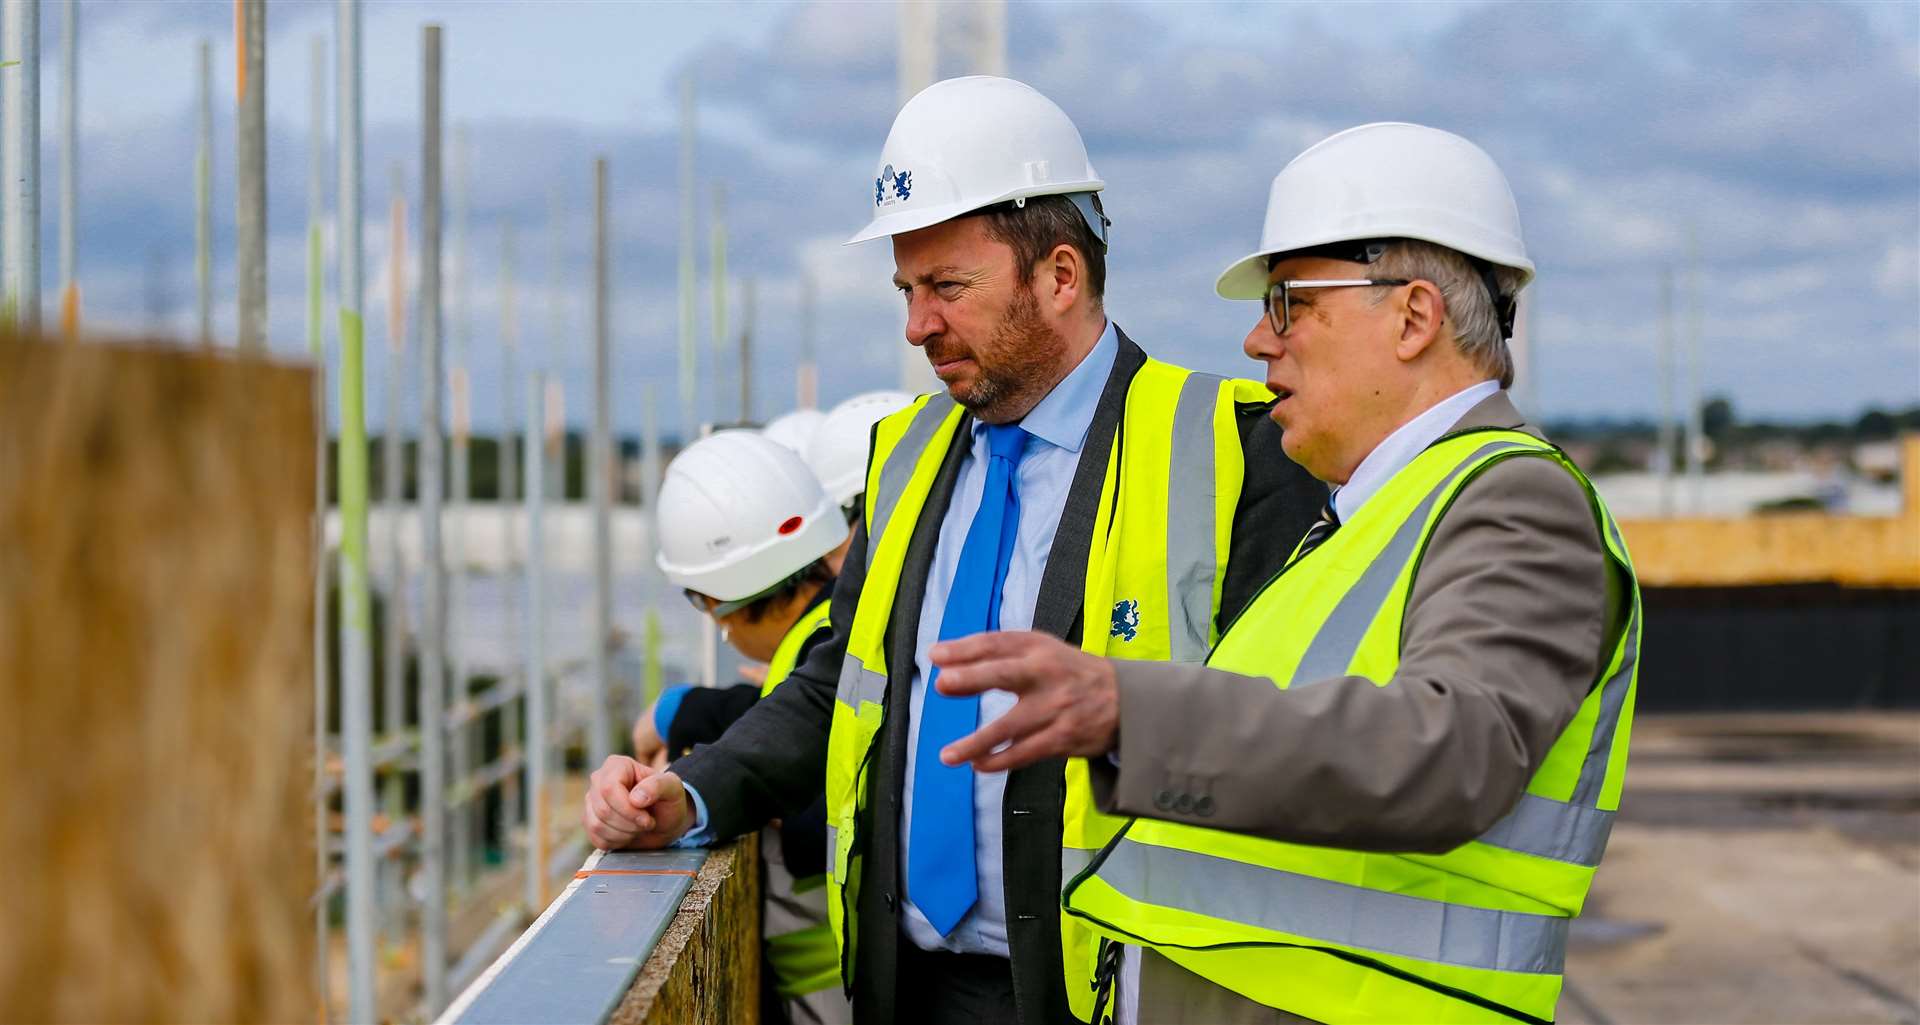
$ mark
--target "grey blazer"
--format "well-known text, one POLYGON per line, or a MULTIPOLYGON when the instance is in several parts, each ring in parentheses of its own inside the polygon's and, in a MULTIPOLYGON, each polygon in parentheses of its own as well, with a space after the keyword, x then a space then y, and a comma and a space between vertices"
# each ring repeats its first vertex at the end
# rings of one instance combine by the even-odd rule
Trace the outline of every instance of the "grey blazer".
MULTIPOLYGON (((1095 795, 1107 812, 1182 822, 1300 843, 1368 850, 1443 852, 1481 834, 1509 811, 1598 678, 1627 619, 1630 594, 1606 558, 1598 523, 1583 488, 1546 459, 1511 459, 1497 464, 1465 485, 1435 530, 1405 612, 1402 659, 1392 687, 1324 685, 1282 691, 1267 680, 1194 665, 1118 663, 1120 717, 1118 761, 1092 760, 1095 795), (1156 807, 1159 791, 1213 798, 1206 817, 1156 807)), ((1218 989, 1148 950, 1141 962, 1140 1022, 1263 1022, 1299 1020, 1218 989)), ((1452 429, 1511 428, 1539 437, 1501 391, 1474 406, 1452 429)))
MULTIPOLYGON (((733 837, 807 805, 821 790, 837 677, 864 577, 867 541, 864 524, 857 527, 832 599, 831 636, 818 644, 782 686, 758 703, 714 745, 697 749, 673 768, 703 796, 716 837, 733 837)), ((933 485, 927 508, 943 514, 922 516, 911 539, 887 636, 889 677, 885 719, 869 763, 869 803, 858 833, 863 866, 856 923, 855 1017, 865 1024, 915 1019, 911 996, 896 993, 901 863, 899 820, 909 728, 909 689, 919 611, 940 528, 968 445, 953 445, 933 485)), ((1025 1025, 1069 1021, 1059 943, 1060 853, 1064 763, 1053 759, 1008 774, 1003 809, 1003 868, 1017 1020, 1025 1025)), ((1230 620, 1278 568, 1324 504, 1326 488, 1286 458, 1264 405, 1248 405, 1237 410, 1246 470, 1223 587, 1219 622, 1230 620)), ((1119 429, 1127 388, 1147 357, 1122 331, 1118 354, 1090 427, 1040 587, 1033 628, 1077 642, 1087 553, 1109 452, 1119 429)))

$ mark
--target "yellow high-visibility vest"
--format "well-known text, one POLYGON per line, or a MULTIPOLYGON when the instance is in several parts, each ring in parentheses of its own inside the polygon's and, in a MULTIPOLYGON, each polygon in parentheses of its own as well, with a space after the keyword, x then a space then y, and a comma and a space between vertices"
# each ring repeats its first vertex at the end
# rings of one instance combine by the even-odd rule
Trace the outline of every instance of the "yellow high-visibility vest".
MULTIPOLYGON (((1272 398, 1257 382, 1224 379, 1148 359, 1130 383, 1120 431, 1109 455, 1087 561, 1081 647, 1109 657, 1199 662, 1217 637, 1216 620, 1234 516, 1245 472, 1234 404, 1272 398)), ((935 393, 877 424, 866 489, 867 565, 834 706, 827 769, 829 911, 846 983, 851 987, 861 855, 855 825, 868 800, 867 761, 883 722, 888 674, 884 640, 895 603, 921 598, 897 593, 908 545, 964 414, 947 395, 935 393)), ((1118 829, 1121 822, 1096 812, 1083 759, 1071 759, 1066 772, 1063 861, 1076 867, 1118 829)), ((1074 1011, 1083 1019, 1090 1018, 1097 942, 1092 930, 1065 918, 1061 923, 1066 986, 1074 1011)))
POLYGON ((1292 559, 1230 627, 1207 663, 1224 670, 1270 678, 1283 689, 1354 675, 1387 687, 1399 666, 1403 616, 1426 545, 1460 489, 1489 467, 1509 458, 1546 458, 1565 468, 1586 490, 1609 557, 1628 583, 1631 611, 1605 667, 1511 812, 1483 835, 1445 854, 1393 854, 1294 844, 1165 821, 1134 819, 1065 888, 1065 911, 1117 940, 1149 946, 1188 970, 1255 1001, 1323 1022, 1551 1021, 1560 989, 1569 921, 1581 910, 1619 805, 1636 687, 1641 616, 1639 595, 1619 529, 1589 480, 1552 445, 1516 431, 1478 430, 1444 437, 1397 474, 1320 547, 1292 559))
MULTIPOLYGON (((792 879, 784 870, 769 873, 769 920, 772 916, 771 902, 777 901, 791 913, 785 916, 807 924, 777 932, 772 925, 764 938, 769 966, 774 974, 776 991, 784 998, 791 999, 828 989, 839 983, 838 952, 826 915, 825 878, 822 874, 792 879)), ((822 600, 791 626, 773 653, 760 694, 765 698, 790 675, 806 642, 816 634, 829 631, 830 601, 822 600)), ((762 855, 780 840, 771 828, 762 832, 762 855)))

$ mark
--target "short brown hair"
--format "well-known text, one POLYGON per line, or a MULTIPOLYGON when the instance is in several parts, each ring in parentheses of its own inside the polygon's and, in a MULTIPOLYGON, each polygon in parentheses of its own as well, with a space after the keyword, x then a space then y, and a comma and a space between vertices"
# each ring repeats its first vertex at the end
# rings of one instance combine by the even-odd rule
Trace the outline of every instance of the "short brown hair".
MULTIPOLYGON (((1060 245, 1069 245, 1079 251, 1086 263, 1088 283, 1095 308, 1101 307, 1106 274, 1105 245, 1089 226, 1077 207, 1065 195, 1030 197, 1022 207, 1010 202, 980 209, 969 216, 983 216, 989 238, 1013 248, 1016 267, 1025 268, 1029 281, 1035 265, 1060 245)), ((1096 193, 1092 200, 1096 211, 1102 210, 1096 193)))

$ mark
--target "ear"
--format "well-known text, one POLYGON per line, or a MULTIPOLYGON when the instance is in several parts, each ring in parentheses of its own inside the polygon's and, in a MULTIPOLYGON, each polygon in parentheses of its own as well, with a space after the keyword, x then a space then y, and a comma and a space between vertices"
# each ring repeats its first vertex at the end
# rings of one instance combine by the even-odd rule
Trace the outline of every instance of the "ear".
POLYGON ((1054 247, 1036 266, 1033 281, 1036 297, 1043 309, 1056 316, 1063 316, 1076 305, 1086 285, 1086 264, 1078 250, 1064 243, 1054 247))
POLYGON ((1395 350, 1396 357, 1403 362, 1411 362, 1432 347, 1445 331, 1446 311, 1445 299, 1436 284, 1422 279, 1403 287, 1395 298, 1394 309, 1399 316, 1401 327, 1395 350))

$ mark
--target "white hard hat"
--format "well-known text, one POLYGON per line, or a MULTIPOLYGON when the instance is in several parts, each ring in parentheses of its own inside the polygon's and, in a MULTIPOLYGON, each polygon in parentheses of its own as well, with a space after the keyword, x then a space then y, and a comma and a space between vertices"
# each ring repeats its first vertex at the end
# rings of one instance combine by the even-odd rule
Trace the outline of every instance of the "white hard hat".
POLYGON ((845 519, 797 454, 750 430, 724 430, 697 441, 682 451, 668 467, 658 495, 659 567, 673 584, 726 602, 749 598, 770 589, 837 547, 848 534, 845 519))
POLYGON ((843 507, 865 490, 871 428, 881 419, 911 404, 916 396, 901 391, 879 390, 857 395, 842 402, 830 411, 809 445, 805 460, 828 496, 843 507))
POLYGON ((1506 178, 1489 155, 1469 140, 1445 131, 1410 123, 1372 123, 1342 131, 1314 145, 1290 161, 1272 181, 1259 250, 1228 267, 1218 278, 1216 293, 1228 299, 1262 299, 1266 293, 1270 256, 1336 243, 1392 238, 1421 239, 1521 273, 1520 288, 1531 278, 1535 267, 1525 252, 1517 208, 1506 178))
POLYGON ((1089 196, 1105 186, 1089 162, 1080 133, 1061 108, 1030 86, 1003 77, 973 76, 936 82, 908 101, 896 117, 866 193, 872 203, 872 220, 846 244, 913 231, 998 203, 1048 195, 1072 195, 1097 237, 1105 238, 1104 217, 1093 211, 1089 196))
POLYGON ((804 456, 811 440, 825 418, 826 414, 814 408, 805 408, 791 411, 773 419, 762 428, 761 433, 768 439, 804 456))

